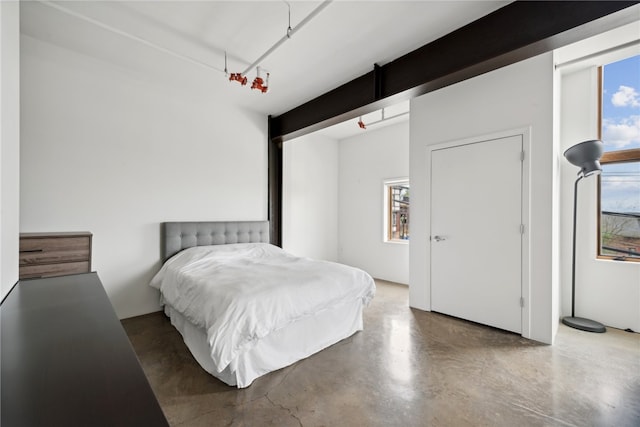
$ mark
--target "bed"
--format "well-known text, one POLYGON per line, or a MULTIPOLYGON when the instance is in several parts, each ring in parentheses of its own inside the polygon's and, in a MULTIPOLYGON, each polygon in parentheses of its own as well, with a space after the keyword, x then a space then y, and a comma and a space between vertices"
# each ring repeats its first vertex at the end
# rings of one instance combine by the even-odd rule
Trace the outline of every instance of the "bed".
POLYGON ((161 249, 164 264, 149 284, 160 291, 161 303, 172 324, 181 334, 186 345, 202 368, 225 383, 240 388, 248 387, 256 378, 292 364, 340 341, 363 329, 363 310, 375 295, 375 284, 370 275, 359 269, 336 263, 294 256, 269 243, 269 225, 267 221, 238 222, 167 222, 162 224, 161 249))

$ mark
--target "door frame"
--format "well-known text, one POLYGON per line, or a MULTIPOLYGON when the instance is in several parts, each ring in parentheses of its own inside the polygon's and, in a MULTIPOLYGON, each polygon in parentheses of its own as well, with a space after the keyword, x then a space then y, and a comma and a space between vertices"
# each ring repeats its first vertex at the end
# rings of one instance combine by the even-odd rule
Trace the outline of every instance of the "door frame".
POLYGON ((431 245, 430 241, 431 231, 431 196, 432 174, 431 167, 432 155, 434 151, 508 137, 521 136, 525 155, 522 164, 522 179, 521 183, 522 199, 521 209, 524 228, 521 244, 521 294, 524 300, 521 315, 522 331, 521 335, 526 338, 531 338, 531 320, 530 269, 531 235, 530 229, 531 219, 530 187, 531 179, 531 126, 520 128, 512 129, 476 136, 437 143, 426 148, 426 164, 429 169, 426 185, 426 198, 428 205, 426 211, 427 239, 429 243, 426 253, 427 279, 426 285, 429 298, 428 309, 432 310, 431 289, 431 245))

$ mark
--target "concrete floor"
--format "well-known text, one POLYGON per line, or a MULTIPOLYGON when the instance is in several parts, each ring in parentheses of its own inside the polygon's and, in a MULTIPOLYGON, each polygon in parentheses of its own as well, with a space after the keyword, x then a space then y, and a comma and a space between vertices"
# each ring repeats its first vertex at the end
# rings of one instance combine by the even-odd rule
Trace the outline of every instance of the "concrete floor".
POLYGON ((377 296, 365 312, 365 330, 307 359, 258 379, 248 388, 239 390, 228 386, 208 374, 194 361, 178 333, 161 312, 122 321, 164 412, 172 426, 439 426, 640 426, 640 335, 609 328, 606 334, 595 334, 579 331, 561 325, 554 346, 541 345, 513 334, 438 314, 408 309, 408 288, 378 280, 377 296))

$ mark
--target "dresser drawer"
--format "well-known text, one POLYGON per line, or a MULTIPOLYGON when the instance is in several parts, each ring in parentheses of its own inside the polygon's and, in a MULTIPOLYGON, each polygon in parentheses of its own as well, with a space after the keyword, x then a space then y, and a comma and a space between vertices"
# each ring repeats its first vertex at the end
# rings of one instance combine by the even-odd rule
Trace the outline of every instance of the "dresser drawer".
POLYGON ((20 234, 19 275, 20 279, 39 277, 48 277, 91 272, 91 246, 92 234, 88 232, 68 232, 66 233, 24 233, 20 234))
POLYGON ((19 271, 19 279, 40 278, 53 277, 57 276, 90 272, 90 266, 88 261, 82 261, 80 262, 72 262, 47 264, 20 266, 19 271))
POLYGON ((83 261, 89 260, 90 254, 90 237, 62 237, 60 238, 33 238, 21 239, 20 244, 20 248, 19 261, 21 266, 35 264, 83 261))

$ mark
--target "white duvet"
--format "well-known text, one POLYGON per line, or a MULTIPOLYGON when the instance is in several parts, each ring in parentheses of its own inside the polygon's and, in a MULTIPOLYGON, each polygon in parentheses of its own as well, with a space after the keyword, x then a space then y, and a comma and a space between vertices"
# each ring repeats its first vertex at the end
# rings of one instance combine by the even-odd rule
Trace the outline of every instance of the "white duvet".
POLYGON ((375 284, 370 275, 359 269, 336 263, 308 259, 294 256, 275 246, 265 243, 237 244, 194 247, 182 251, 167 261, 149 284, 160 290, 163 304, 168 304, 181 313, 190 321, 206 331, 212 358, 219 372, 223 371, 231 361, 258 340, 290 323, 348 301, 360 300, 367 306, 375 294, 375 284))

